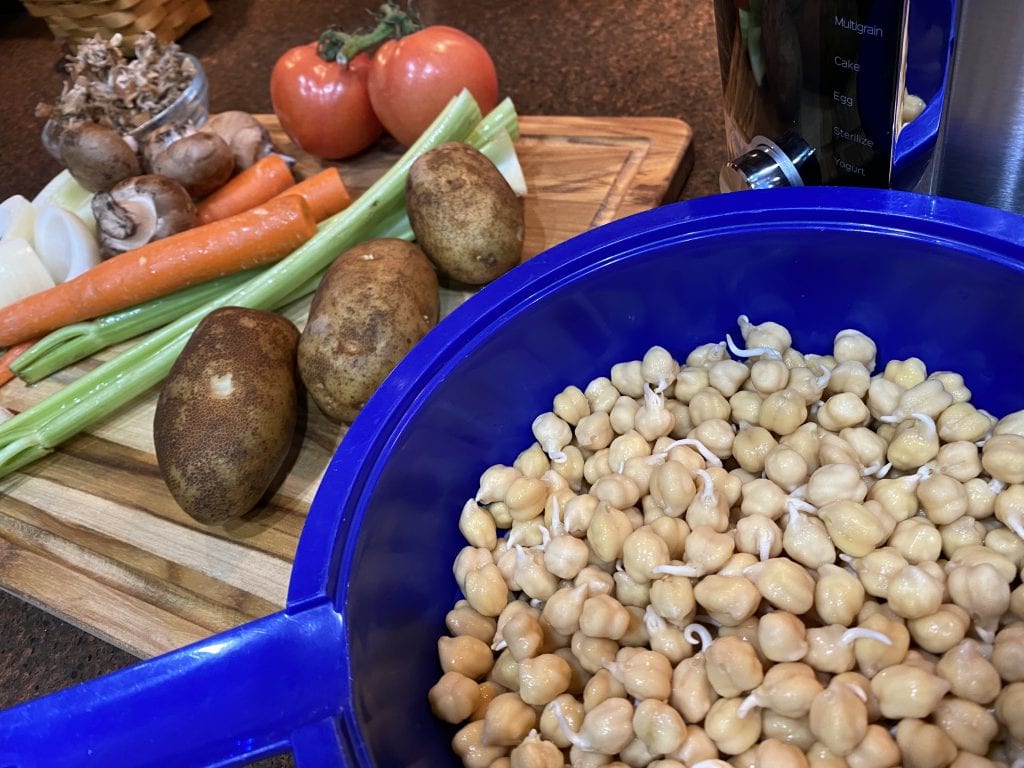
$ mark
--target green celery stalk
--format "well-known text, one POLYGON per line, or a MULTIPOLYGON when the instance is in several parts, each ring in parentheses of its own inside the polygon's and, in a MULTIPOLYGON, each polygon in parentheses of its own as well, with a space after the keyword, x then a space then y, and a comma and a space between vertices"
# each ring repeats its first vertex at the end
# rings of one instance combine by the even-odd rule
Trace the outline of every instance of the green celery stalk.
POLYGON ((71 324, 48 334, 11 363, 11 372, 27 383, 35 383, 52 374, 99 351, 162 326, 204 304, 221 293, 238 286, 252 277, 256 269, 227 276, 189 287, 168 295, 89 321, 71 324))
POLYGON ((296 251, 238 287, 229 290, 160 329, 114 359, 94 369, 50 397, 0 425, 0 479, 32 462, 149 390, 165 378, 196 326, 208 313, 221 306, 241 306, 260 309, 278 308, 299 297, 299 290, 312 291, 321 274, 340 253, 358 243, 385 233, 404 232, 404 185, 409 168, 417 157, 442 142, 490 137, 497 128, 515 133, 516 117, 510 102, 506 100, 483 122, 498 127, 472 130, 482 122, 478 106, 467 90, 456 97, 405 155, 347 209, 323 222, 317 234, 296 251))
POLYGON ((511 100, 507 98, 501 102, 486 116, 480 121, 463 141, 479 149, 494 138, 500 131, 506 131, 512 140, 519 138, 519 127, 517 115, 511 100))
POLYGON ((496 134, 479 149, 495 166, 508 183, 517 196, 524 197, 528 192, 526 181, 511 137, 507 131, 502 130, 496 134))
MULTIPOLYGON (((227 276, 90 321, 72 324, 51 333, 15 360, 11 367, 12 372, 27 383, 35 383, 58 371, 99 351, 162 326, 231 288, 240 285, 258 271, 227 276)), ((474 130, 466 140, 490 158, 520 194, 525 194, 524 182, 511 139, 511 133, 518 133, 518 121, 512 102, 505 98, 474 130)), ((399 207, 376 235, 410 240, 414 238, 404 207, 399 207)), ((54 179, 39 197, 53 197, 55 202, 61 201, 61 195, 76 198, 79 187, 64 173, 54 179)), ((302 288, 293 301, 316 289, 302 288)))

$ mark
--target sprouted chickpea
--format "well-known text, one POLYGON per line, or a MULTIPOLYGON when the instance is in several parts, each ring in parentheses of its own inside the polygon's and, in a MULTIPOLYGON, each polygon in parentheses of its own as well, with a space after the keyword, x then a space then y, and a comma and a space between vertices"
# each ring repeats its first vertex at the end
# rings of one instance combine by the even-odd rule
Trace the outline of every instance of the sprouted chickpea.
POLYGON ((487 467, 457 520, 464 543, 452 567, 462 596, 444 618, 447 635, 438 641, 439 679, 426 698, 437 717, 458 727, 452 748, 468 768, 642 768, 799 765, 855 768, 1024 765, 1024 409, 999 419, 973 404, 965 380, 953 371, 933 371, 915 356, 880 364, 874 340, 854 328, 838 332, 825 355, 795 348, 784 326, 739 317, 740 335, 682 351, 653 346, 581 387, 567 385, 532 423, 529 441, 510 463, 487 467))
POLYGON ((640 408, 640 404, 634 398, 623 395, 618 398, 608 415, 608 422, 615 435, 622 435, 634 429, 636 422, 636 415, 640 408))
MULTIPOLYGON (((702 365, 691 365, 688 360, 676 376, 676 381, 672 391, 676 400, 688 406, 693 396, 710 385, 709 368, 702 365)), ((720 354, 711 364, 725 358, 720 354)))
POLYGON ((750 373, 748 366, 738 360, 728 359, 714 363, 707 372, 709 385, 720 392, 725 397, 730 398, 737 393, 749 377, 750 373))
POLYGON ((986 656, 992 653, 986 646, 984 652, 980 643, 972 639, 965 639, 945 652, 936 665, 936 674, 948 682, 948 689, 954 696, 983 705, 990 705, 1001 691, 1002 681, 998 670, 986 656))
POLYGON ((574 731, 569 722, 562 713, 560 705, 555 704, 554 712, 562 730, 562 734, 573 746, 585 751, 613 755, 628 745, 634 738, 633 724, 634 706, 628 699, 617 697, 610 697, 587 712, 578 731, 574 731))
POLYGON ((705 665, 709 683, 720 697, 733 698, 745 694, 760 685, 763 679, 763 667, 753 646, 734 635, 720 637, 710 644, 705 651, 705 665))
POLYGON ((428 693, 428 698, 433 713, 441 719, 449 723, 460 723, 469 718, 480 701, 479 684, 459 672, 447 671, 428 693))
POLYGON ((763 654, 772 662, 797 662, 806 655, 808 648, 806 637, 807 627, 798 616, 783 610, 769 611, 758 622, 758 644, 763 654))
POLYGON ((740 715, 739 710, 742 704, 742 698, 720 698, 713 703, 704 720, 705 731, 718 747, 719 751, 728 755, 738 755, 754 746, 761 736, 761 711, 756 709, 740 715))
POLYGON ((744 699, 738 711, 742 715, 754 707, 759 707, 789 718, 803 718, 808 714, 812 700, 824 689, 813 670, 808 664, 797 662, 783 662, 770 667, 765 673, 762 684, 744 699))
POLYGON ((687 734, 687 727, 680 713, 667 703, 649 698, 641 701, 637 704, 633 718, 633 731, 653 755, 665 755, 676 751, 685 741, 687 734))
POLYGON ((487 744, 484 740, 485 724, 483 720, 476 720, 470 722, 461 728, 452 739, 452 749, 461 759, 467 768, 488 768, 508 753, 508 747, 487 744))
POLYGON ((898 664, 883 669, 871 679, 871 691, 877 698, 881 715, 891 719, 914 718, 924 719, 930 716, 944 696, 950 689, 949 682, 920 668, 909 665, 898 664))

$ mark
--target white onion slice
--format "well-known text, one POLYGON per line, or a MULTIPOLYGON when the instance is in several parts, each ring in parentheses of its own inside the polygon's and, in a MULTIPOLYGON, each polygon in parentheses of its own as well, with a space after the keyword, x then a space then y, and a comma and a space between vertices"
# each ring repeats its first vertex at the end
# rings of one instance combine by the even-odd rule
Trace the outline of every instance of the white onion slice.
POLYGON ((34 293, 53 287, 54 281, 27 240, 20 238, 0 239, 0 307, 13 303, 34 293))
POLYGON ((91 232, 96 233, 96 223, 91 207, 93 194, 80 185, 66 169, 56 175, 32 200, 33 204, 39 207, 45 204, 52 204, 73 212, 84 222, 91 232))
POLYGON ((33 235, 34 226, 37 210, 28 199, 21 195, 13 195, 0 203, 0 238, 6 239, 19 238, 31 242, 33 235))
POLYGON ((45 204, 40 207, 34 230, 34 243, 36 252, 55 283, 61 283, 80 275, 100 262, 99 246, 95 238, 81 219, 69 211, 54 205, 45 204))

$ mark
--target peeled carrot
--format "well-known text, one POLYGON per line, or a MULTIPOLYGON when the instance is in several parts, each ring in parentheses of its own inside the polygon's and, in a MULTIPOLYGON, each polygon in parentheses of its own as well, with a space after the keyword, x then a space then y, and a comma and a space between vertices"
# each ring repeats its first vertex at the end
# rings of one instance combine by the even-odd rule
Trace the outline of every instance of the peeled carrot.
POLYGON ((0 309, 0 347, 10 346, 45 334, 63 326, 129 307, 170 293, 181 288, 278 260, 290 253, 316 233, 317 226, 307 203, 299 196, 291 195, 276 199, 226 219, 195 227, 112 257, 73 279, 27 297, 0 309))
POLYGON ((298 195, 304 198, 309 205, 314 216, 318 222, 348 207, 352 203, 352 198, 343 180, 339 170, 334 167, 329 167, 301 181, 278 195, 280 197, 287 195, 298 195))
POLYGON ((243 170, 197 204, 198 223, 203 224, 223 219, 242 212, 266 202, 295 184, 295 180, 287 163, 280 155, 273 153, 265 156, 248 168, 243 170))
POLYGON ((36 343, 37 339, 31 339, 12 346, 0 357, 0 387, 15 378, 15 375, 11 369, 11 365, 20 355, 26 351, 36 343))

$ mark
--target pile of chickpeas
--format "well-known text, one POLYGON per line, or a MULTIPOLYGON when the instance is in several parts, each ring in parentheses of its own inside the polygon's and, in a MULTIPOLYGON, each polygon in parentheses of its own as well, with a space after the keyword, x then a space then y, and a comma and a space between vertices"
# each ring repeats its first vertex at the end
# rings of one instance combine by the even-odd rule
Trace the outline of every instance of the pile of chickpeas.
POLYGON ((583 387, 566 387, 531 425, 535 441, 509 464, 488 467, 458 521, 467 544, 456 557, 454 574, 463 596, 445 617, 448 633, 437 641, 442 675, 427 697, 435 716, 459 726, 451 745, 467 768, 794 766, 957 768, 1024 765, 1024 410, 998 419, 975 406, 960 374, 928 370, 920 359, 892 360, 876 371, 876 344, 859 330, 840 330, 829 355, 805 354, 794 349, 788 329, 774 322, 755 323, 739 317, 742 340, 700 345, 680 362, 658 345, 583 387))

